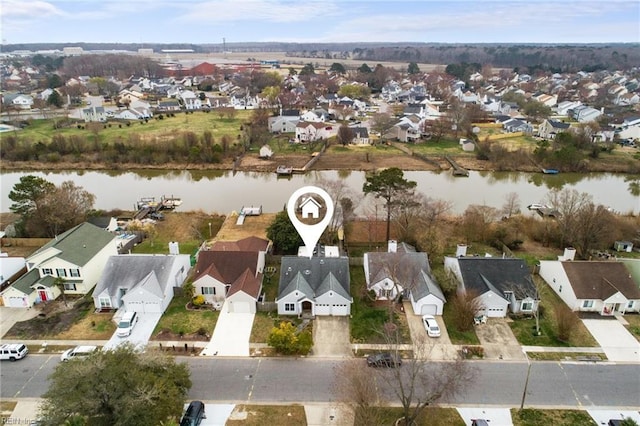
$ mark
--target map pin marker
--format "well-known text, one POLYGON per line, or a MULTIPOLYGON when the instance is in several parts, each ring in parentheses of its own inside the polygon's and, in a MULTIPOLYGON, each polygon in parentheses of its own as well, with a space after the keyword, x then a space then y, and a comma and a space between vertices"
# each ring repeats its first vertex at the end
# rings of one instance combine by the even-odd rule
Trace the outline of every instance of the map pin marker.
POLYGON ((320 188, 313 186, 305 186, 295 191, 288 200, 287 207, 288 216, 304 243, 308 253, 308 258, 312 257, 314 248, 333 217, 334 209, 333 201, 327 192, 320 188), (296 213, 299 208, 301 211, 300 215, 302 221, 296 213), (320 220, 320 216, 324 213, 323 217, 320 220), (310 224, 303 222, 303 220, 311 223, 310 224))

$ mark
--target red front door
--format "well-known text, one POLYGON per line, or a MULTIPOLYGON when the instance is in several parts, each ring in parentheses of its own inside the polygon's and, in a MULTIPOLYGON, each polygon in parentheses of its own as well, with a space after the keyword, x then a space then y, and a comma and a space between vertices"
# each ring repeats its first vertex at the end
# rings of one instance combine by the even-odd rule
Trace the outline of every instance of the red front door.
POLYGON ((40 290, 38 291, 39 297, 43 302, 48 300, 47 298, 47 294, 45 290, 40 290))

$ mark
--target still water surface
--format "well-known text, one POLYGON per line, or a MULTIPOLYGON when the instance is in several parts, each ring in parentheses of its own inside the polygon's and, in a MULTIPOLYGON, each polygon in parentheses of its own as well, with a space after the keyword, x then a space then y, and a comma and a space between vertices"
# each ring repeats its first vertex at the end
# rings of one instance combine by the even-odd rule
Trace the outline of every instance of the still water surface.
MULTIPOLYGON (((1 184, 0 211, 9 211, 10 202, 8 194, 21 177, 28 174, 40 176, 57 185, 64 181, 71 180, 96 196, 95 207, 99 209, 133 209, 135 201, 143 197, 177 196, 183 199, 181 211, 200 210, 225 214, 245 206, 262 206, 265 212, 275 212, 281 210, 291 194, 301 186, 315 184, 323 180, 342 180, 357 193, 361 195, 365 172, 333 171, 322 171, 310 172, 305 175, 295 175, 290 179, 278 179, 274 173, 215 171, 159 171, 141 170, 129 171, 8 172, 0 174, 1 184)), ((602 173, 545 175, 537 173, 497 172, 471 172, 468 178, 452 176, 450 172, 406 171, 404 177, 417 182, 417 190, 432 198, 450 201, 454 213, 462 213, 469 204, 480 204, 499 208, 504 204, 506 194, 513 192, 518 193, 523 209, 528 204, 541 202, 552 188, 568 188, 591 194, 595 203, 601 204, 623 213, 640 213, 640 176, 602 173)))

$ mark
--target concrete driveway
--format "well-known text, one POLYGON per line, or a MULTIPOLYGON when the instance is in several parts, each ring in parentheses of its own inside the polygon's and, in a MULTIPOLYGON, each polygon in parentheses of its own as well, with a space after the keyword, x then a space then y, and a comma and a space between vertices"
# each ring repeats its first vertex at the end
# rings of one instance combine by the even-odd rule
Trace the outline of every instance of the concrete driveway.
POLYGON ((626 410, 616 410, 594 409, 588 409, 587 411, 589 414, 598 425, 606 425, 610 419, 615 419, 622 420, 625 418, 629 418, 634 419, 636 423, 640 424, 640 411, 626 410))
POLYGON ((224 302, 211 339, 200 355, 205 356, 249 356, 249 342, 255 314, 241 313, 232 313, 228 312, 228 302, 224 302))
POLYGON ((0 309, 0 337, 2 337, 18 322, 25 321, 33 318, 37 316, 39 312, 37 308, 11 308, 3 306, 0 309))
POLYGON ((162 315, 161 313, 138 313, 139 320, 132 330, 130 336, 126 337, 118 337, 115 331, 114 334, 108 342, 104 345, 103 349, 112 349, 123 343, 127 342, 131 343, 134 347, 141 348, 146 346, 158 322, 162 315))
POLYGON ((526 360, 526 356, 508 324, 508 318, 489 318, 486 324, 475 325, 475 331, 477 336, 484 349, 484 359, 526 360))
POLYGON ((583 319, 582 321, 601 347, 610 361, 625 362, 640 362, 640 344, 617 319, 583 319))
POLYGON ((470 425, 474 419, 483 419, 487 420, 489 425, 494 426, 512 426, 513 424, 510 409, 508 408, 464 407, 466 408, 456 408, 463 420, 465 425, 470 425))
MULTIPOLYGON (((235 408, 235 404, 205 404, 205 417, 200 424, 200 426, 224 426, 235 408)), ((189 405, 189 403, 185 403, 183 411, 185 411, 189 405)))
POLYGON ((311 351, 312 356, 325 357, 349 357, 353 356, 350 341, 350 336, 349 317, 337 316, 316 316, 313 322, 313 338, 314 344, 311 351))
POLYGON ((437 322, 441 331, 441 336, 436 338, 428 336, 423 324, 421 316, 413 314, 413 309, 410 302, 404 300, 403 304, 406 317, 412 341, 414 345, 420 345, 421 350, 415 353, 420 354, 427 359, 436 360, 443 360, 454 359, 458 356, 456 347, 452 345, 442 316, 435 316, 437 322))

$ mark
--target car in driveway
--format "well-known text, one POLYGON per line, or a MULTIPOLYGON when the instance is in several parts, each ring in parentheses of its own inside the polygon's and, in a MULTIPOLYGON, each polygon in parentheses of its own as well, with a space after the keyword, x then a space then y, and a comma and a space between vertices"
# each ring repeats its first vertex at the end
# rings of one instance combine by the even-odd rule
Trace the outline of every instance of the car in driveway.
POLYGON ((384 367, 391 368, 400 367, 402 364, 402 360, 396 355, 389 352, 385 352, 383 353, 368 355, 367 360, 367 365, 371 367, 384 367))
POLYGON ((118 337, 126 337, 130 335, 134 327, 137 323, 139 318, 137 312, 132 311, 130 312, 126 312, 123 316, 118 324, 117 330, 116 332, 118 337))
POLYGON ((422 318, 423 325, 429 337, 440 337, 441 331, 439 326, 434 316, 430 315, 424 315, 422 318))
POLYGON ((489 426, 489 424, 487 420, 483 419, 473 419, 471 425, 474 426, 489 426))

